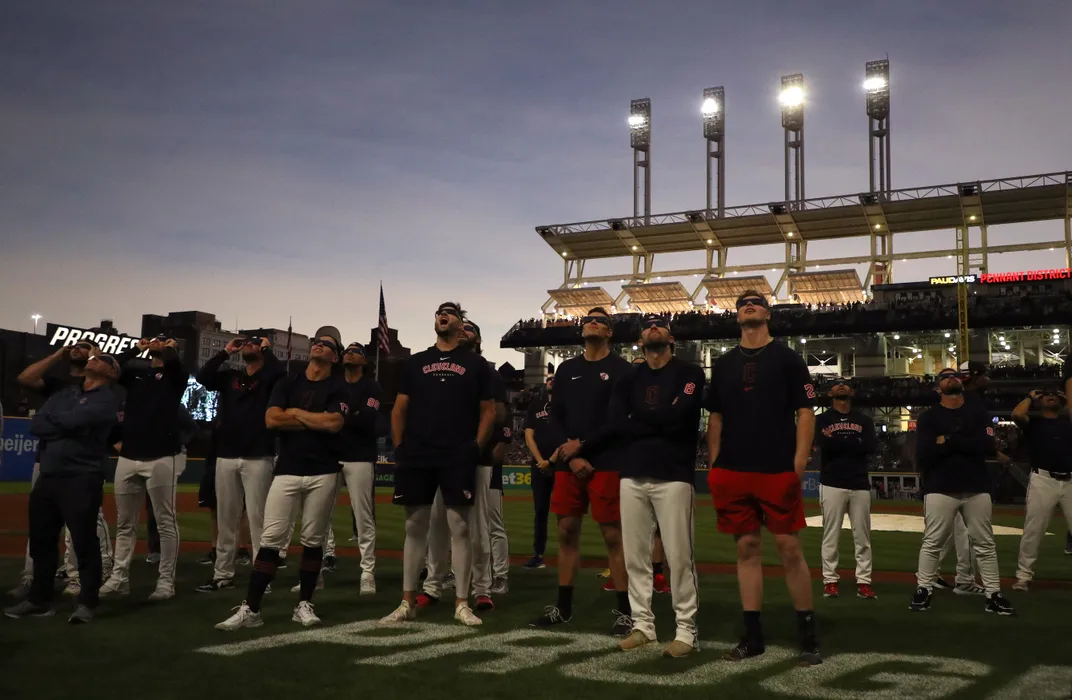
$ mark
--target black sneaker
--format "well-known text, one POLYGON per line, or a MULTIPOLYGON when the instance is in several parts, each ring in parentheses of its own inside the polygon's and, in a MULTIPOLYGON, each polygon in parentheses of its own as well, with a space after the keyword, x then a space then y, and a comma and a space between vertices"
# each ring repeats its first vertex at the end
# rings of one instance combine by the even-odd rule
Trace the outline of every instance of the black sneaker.
POLYGON ((765 646, 761 644, 749 644, 747 639, 742 639, 737 646, 722 656, 724 660, 737 662, 762 655, 765 651, 765 646))
POLYGON ((221 579, 217 580, 211 580, 195 589, 199 592, 214 592, 216 591, 234 587, 233 579, 221 579))
POLYGON ((934 582, 934 586, 939 589, 952 590, 955 586, 951 584, 941 577, 937 577, 934 582))
POLYGON ((1004 616, 1011 616, 1015 615, 1015 610, 1006 598, 999 593, 992 593, 989 597, 985 610, 986 612, 993 613, 1004 616))
POLYGON ((216 550, 213 548, 203 557, 197 560, 197 563, 203 565, 214 565, 216 561, 216 550))
POLYGON ((556 625, 569 623, 573 616, 565 617, 557 606, 546 606, 542 615, 529 623, 529 627, 542 629, 552 627, 556 625))
POLYGON ((239 549, 236 555, 235 562, 237 565, 246 566, 250 565, 252 561, 251 555, 249 550, 243 547, 239 549))
POLYGON ((912 611, 925 611, 929 609, 931 601, 931 591, 925 587, 919 586, 916 590, 911 600, 909 609, 912 611))
POLYGON ((54 610, 51 605, 42 605, 26 600, 12 606, 4 609, 3 614, 7 617, 14 619, 25 617, 45 617, 54 615, 54 610))
POLYGON ((322 570, 330 572, 334 572, 336 567, 336 556, 326 556, 323 560, 322 565, 322 570))
POLYGON ((545 568, 543 557, 539 555, 535 555, 523 565, 523 569, 524 568, 532 570, 545 568))
POLYGON ((612 636, 619 637, 627 637, 632 631, 634 623, 632 616, 613 609, 612 614, 616 616, 616 620, 612 626, 612 636))
POLYGON ((803 642, 801 646, 801 651, 798 660, 798 666, 807 667, 818 665, 824 662, 817 643, 814 639, 803 642))

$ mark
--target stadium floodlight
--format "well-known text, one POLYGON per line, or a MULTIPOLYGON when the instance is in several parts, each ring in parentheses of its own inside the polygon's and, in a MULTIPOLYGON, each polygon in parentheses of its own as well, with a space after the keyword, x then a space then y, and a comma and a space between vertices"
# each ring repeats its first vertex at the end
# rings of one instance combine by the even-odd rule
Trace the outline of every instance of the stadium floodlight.
POLYGON ((868 116, 878 119, 884 118, 889 113, 890 96, 889 63, 888 59, 874 61, 865 63, 865 78, 863 86, 866 94, 866 109, 868 116))
POLYGON ((806 95, 803 75, 798 73, 782 76, 779 97, 781 108, 781 121, 784 131, 785 163, 785 201, 795 208, 805 199, 804 148, 804 108, 806 95))
POLYGON ((639 218, 641 213, 641 186, 643 186, 643 209, 645 226, 650 223, 651 209, 651 170, 650 166, 651 150, 651 100, 647 98, 631 100, 628 121, 630 133, 630 141, 634 154, 634 182, 633 186, 634 218, 639 218), (641 178, 641 169, 643 169, 643 178, 641 178))
POLYGON ((892 191, 890 172, 891 150, 890 137, 890 67, 888 59, 866 62, 865 67, 865 78, 863 83, 866 111, 869 122, 869 164, 871 192, 887 195, 892 191))
POLYGON ((779 95, 779 101, 781 105, 782 124, 783 128, 793 131, 798 131, 803 128, 805 96, 803 75, 798 73, 781 77, 781 91, 779 95))
POLYGON ((716 216, 720 218, 724 215, 725 199, 725 165, 724 152, 725 130, 725 95, 724 86, 704 88, 701 105, 702 129, 705 140, 705 155, 707 177, 706 186, 706 201, 707 211, 716 211, 716 216), (717 179, 717 187, 712 186, 717 179))

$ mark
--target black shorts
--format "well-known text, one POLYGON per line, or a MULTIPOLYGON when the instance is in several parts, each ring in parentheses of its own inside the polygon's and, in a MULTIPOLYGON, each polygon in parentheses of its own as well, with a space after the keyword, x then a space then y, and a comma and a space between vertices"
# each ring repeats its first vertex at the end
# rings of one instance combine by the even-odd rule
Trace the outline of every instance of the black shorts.
POLYGON ((217 505, 216 498, 215 475, 215 462, 206 460, 205 467, 199 487, 198 496, 198 504, 200 508, 216 509, 217 505))
POLYGON ((471 462, 454 460, 436 465, 408 465, 401 463, 397 465, 394 477, 395 489, 392 502, 397 505, 414 507, 433 505, 437 490, 442 492, 444 505, 451 507, 461 507, 473 505, 476 482, 476 465, 471 462))

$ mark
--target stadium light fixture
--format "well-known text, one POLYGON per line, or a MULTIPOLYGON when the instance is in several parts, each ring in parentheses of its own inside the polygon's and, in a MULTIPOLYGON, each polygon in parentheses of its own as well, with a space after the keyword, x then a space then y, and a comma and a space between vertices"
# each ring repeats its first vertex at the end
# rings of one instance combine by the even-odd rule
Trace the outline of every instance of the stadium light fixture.
POLYGON ((716 210, 719 218, 724 215, 725 199, 725 163, 724 152, 725 130, 725 91, 723 86, 704 88, 701 102, 702 132, 705 140, 706 182, 706 202, 708 211, 716 210))
POLYGON ((651 103, 650 98, 631 100, 628 121, 630 129, 630 140, 632 148, 645 148, 650 145, 651 125, 651 103))
POLYGON ((890 103, 890 75, 888 58, 876 61, 870 61, 865 64, 865 79, 863 85, 866 96, 866 110, 868 115, 877 119, 881 119, 888 115, 890 103))
POLYGON ((651 151, 651 100, 647 98, 631 100, 628 120, 630 135, 630 142, 634 155, 634 165, 633 169, 634 179, 633 191, 634 207, 634 218, 639 218, 641 214, 641 201, 643 201, 644 224, 649 225, 651 213, 651 180, 652 174, 650 165, 651 151), (643 197, 641 198, 641 186, 643 186, 643 197), (640 177, 643 169, 643 178, 640 177))
POLYGON ((799 203, 805 199, 804 150, 804 108, 806 96, 803 73, 782 76, 779 97, 781 108, 781 121, 784 132, 785 166, 785 202, 790 203, 799 203))
POLYGON ((34 334, 37 334, 38 323, 42 316, 36 313, 31 315, 31 319, 33 320, 34 324, 34 334))
POLYGON ((889 195, 892 189, 892 183, 890 174, 891 160, 890 133, 890 68, 888 58, 876 61, 870 61, 865 64, 865 78, 863 84, 865 95, 865 106, 869 124, 869 166, 871 191, 889 195))

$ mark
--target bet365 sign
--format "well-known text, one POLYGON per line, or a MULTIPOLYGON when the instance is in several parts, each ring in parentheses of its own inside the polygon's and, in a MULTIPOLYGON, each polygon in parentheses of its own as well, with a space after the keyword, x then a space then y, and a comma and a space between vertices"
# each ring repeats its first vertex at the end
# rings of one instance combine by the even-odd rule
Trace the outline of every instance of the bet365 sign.
MULTIPOLYGON (((92 341, 98 345, 102 353, 109 354, 119 354, 137 345, 140 339, 120 334, 112 334, 49 323, 46 332, 49 337, 49 345, 60 347, 73 346, 81 340, 92 341)), ((138 356, 147 358, 147 351, 138 356)))

